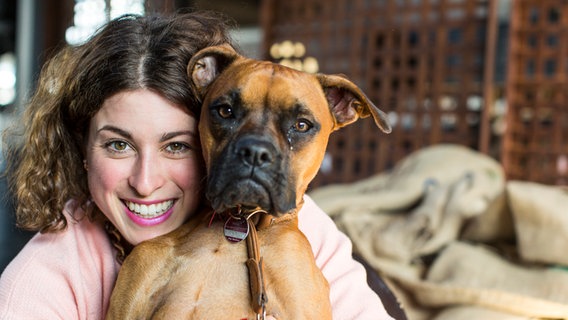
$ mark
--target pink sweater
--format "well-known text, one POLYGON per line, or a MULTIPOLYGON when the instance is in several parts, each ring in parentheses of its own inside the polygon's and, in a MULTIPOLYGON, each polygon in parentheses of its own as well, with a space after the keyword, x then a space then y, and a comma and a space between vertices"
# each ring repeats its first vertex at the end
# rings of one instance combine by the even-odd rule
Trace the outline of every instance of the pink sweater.
MULTIPOLYGON (((85 219, 73 221, 67 207, 64 213, 68 216, 69 225, 65 232, 54 234, 37 234, 7 267, 0 279, 0 320, 16 319, 103 319, 114 283, 120 266, 115 261, 115 253, 102 227, 85 219)), ((365 269, 351 258, 351 243, 345 235, 338 231, 333 221, 306 195, 304 206, 299 215, 299 226, 311 243, 316 262, 330 283, 334 319, 391 319, 384 309, 379 298, 366 284, 365 269)), ((80 216, 81 212, 75 212, 74 217, 80 216)))

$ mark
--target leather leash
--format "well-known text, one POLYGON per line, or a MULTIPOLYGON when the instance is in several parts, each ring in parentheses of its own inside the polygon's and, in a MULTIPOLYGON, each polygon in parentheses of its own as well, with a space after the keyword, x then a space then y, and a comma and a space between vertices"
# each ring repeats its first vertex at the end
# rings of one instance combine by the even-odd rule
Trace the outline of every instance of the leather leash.
POLYGON ((250 288, 252 299, 252 307, 257 315, 257 320, 264 320, 266 316, 266 304, 268 300, 265 289, 263 274, 264 274, 264 270, 262 258, 260 252, 256 227, 250 218, 250 214, 247 218, 247 220, 249 227, 249 234, 246 239, 248 252, 248 259, 246 263, 249 273, 250 288))

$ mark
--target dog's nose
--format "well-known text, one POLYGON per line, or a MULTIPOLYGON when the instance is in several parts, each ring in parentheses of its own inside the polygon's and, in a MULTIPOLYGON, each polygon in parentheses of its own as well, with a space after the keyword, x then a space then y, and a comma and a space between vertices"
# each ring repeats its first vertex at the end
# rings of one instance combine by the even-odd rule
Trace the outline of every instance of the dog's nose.
POLYGON ((274 161, 273 150, 273 146, 269 142, 257 139, 251 138, 245 138, 240 140, 237 146, 236 150, 238 155, 242 162, 248 165, 253 166, 261 167, 271 165, 274 161))

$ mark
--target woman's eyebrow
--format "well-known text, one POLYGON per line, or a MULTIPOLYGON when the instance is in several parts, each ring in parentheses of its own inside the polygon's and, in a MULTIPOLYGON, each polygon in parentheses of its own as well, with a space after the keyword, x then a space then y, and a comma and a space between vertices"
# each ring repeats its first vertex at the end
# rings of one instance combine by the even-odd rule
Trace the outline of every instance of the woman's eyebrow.
MULTIPOLYGON (((197 138, 197 135, 193 132, 189 130, 181 130, 183 131, 178 131, 170 132, 163 134, 160 140, 160 142, 164 142, 176 137, 183 135, 185 135, 189 136, 193 138, 197 138)), ((96 131, 98 133, 102 131, 110 131, 124 137, 128 139, 132 139, 132 134, 120 128, 110 125, 106 125, 96 131)))
POLYGON ((197 138, 197 135, 193 132, 189 130, 186 130, 182 131, 177 131, 165 133, 160 140, 160 142, 164 142, 176 137, 183 135, 187 135, 193 138, 197 138))
POLYGON ((106 125, 96 131, 99 133, 102 131, 110 131, 122 136, 128 139, 132 139, 132 135, 128 132, 124 130, 114 126, 110 125, 106 125))

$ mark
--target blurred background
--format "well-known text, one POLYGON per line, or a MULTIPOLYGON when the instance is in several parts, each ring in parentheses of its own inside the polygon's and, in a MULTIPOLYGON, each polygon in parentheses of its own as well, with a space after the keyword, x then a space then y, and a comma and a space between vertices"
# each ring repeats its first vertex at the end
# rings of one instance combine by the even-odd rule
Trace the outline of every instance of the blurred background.
MULTIPOLYGON (((233 18, 239 26, 233 33, 244 52, 251 57, 271 60, 309 72, 343 73, 359 85, 377 105, 387 112, 394 131, 388 136, 378 132, 371 121, 361 121, 334 134, 329 143, 328 152, 312 188, 334 183, 348 183, 388 170, 410 153, 426 146, 442 143, 456 143, 490 155, 501 162, 509 179, 520 179, 555 185, 567 185, 568 174, 568 2, 556 0, 219 0, 212 1, 148 0, 0 0, 0 128, 4 129, 23 107, 29 92, 33 89, 41 65, 58 48, 65 44, 76 45, 88 38, 96 28, 110 19, 125 13, 172 12, 185 7, 221 11, 233 18)), ((28 233, 16 230, 10 202, 3 200, 0 215, 0 272, 29 237, 28 233)), ((0 183, 0 191, 6 196, 5 183, 0 183)))

